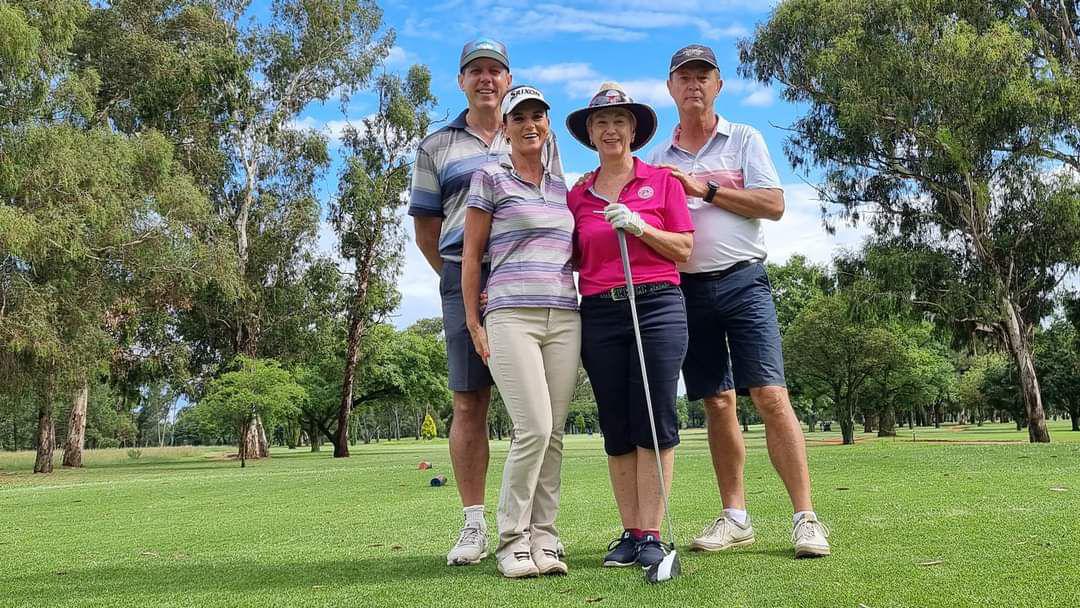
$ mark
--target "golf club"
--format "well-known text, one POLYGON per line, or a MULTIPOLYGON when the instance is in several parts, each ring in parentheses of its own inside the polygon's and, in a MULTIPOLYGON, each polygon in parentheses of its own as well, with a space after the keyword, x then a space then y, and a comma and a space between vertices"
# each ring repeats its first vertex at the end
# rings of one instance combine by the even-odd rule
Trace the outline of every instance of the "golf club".
POLYGON ((648 414, 658 472, 659 489, 663 500, 670 544, 670 551, 662 560, 646 568, 645 573, 646 582, 657 583, 669 580, 680 574, 680 566, 676 550, 674 529, 671 518, 668 497, 664 482, 664 472, 661 460, 653 411, 638 317, 632 275, 624 229, 616 229, 632 318, 643 383, 648 414))

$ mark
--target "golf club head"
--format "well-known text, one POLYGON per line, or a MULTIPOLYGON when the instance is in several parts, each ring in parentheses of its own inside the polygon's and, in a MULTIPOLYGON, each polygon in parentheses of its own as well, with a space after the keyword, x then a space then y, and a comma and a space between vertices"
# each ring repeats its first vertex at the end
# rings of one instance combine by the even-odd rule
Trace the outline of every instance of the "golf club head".
POLYGON ((677 552, 673 548, 664 558, 645 569, 645 577, 647 582, 653 584, 667 581, 672 579, 680 574, 680 565, 677 552))

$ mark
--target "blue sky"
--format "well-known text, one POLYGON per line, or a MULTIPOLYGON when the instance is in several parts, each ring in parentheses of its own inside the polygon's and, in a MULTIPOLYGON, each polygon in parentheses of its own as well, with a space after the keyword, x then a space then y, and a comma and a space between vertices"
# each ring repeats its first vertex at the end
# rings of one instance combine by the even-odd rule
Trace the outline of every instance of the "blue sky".
MULTIPOLYGON (((609 0, 603 3, 566 0, 558 3, 512 0, 450 0, 441 2, 383 0, 384 23, 396 32, 396 41, 386 69, 403 72, 413 63, 425 63, 432 71, 434 92, 438 98, 437 117, 452 119, 466 104, 456 84, 457 62, 463 42, 480 35, 495 37, 508 45, 515 83, 540 86, 552 105, 551 116, 567 174, 578 174, 594 168, 597 156, 571 138, 564 127, 565 115, 583 105, 603 80, 619 80, 635 99, 654 106, 661 124, 653 143, 658 143, 677 124, 677 114, 665 86, 669 58, 676 49, 691 43, 707 44, 715 50, 725 83, 716 108, 729 120, 751 124, 763 133, 786 190, 787 210, 784 219, 766 226, 771 261, 781 262, 796 252, 826 263, 838 246, 856 246, 864 231, 841 228, 834 237, 823 230, 812 182, 814 177, 796 175, 783 153, 784 128, 794 122, 799 110, 779 97, 779 90, 739 78, 736 41, 751 35, 756 25, 766 19, 773 3, 736 0, 609 0)), ((392 321, 403 327, 419 318, 440 315, 436 277, 410 241, 406 247, 406 267, 400 283, 404 302, 392 321)), ((359 120, 374 109, 369 98, 361 95, 353 100, 344 116, 336 103, 306 109, 298 123, 331 134, 339 133, 346 120, 359 120)), ((334 236, 324 225, 318 247, 328 254, 334 253, 334 236)), ((327 198, 334 194, 338 169, 329 172, 321 190, 327 198)))

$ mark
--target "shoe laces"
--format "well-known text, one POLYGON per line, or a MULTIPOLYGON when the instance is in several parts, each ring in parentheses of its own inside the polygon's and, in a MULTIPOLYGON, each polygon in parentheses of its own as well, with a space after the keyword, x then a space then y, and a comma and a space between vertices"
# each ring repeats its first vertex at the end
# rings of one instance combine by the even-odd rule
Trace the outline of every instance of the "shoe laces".
POLYGON ((608 551, 611 551, 625 542, 634 542, 634 541, 631 535, 627 533, 624 533, 609 543, 608 547, 608 551))
POLYGON ((473 526, 466 526, 461 531, 457 545, 477 545, 477 546, 485 544, 484 531, 481 527, 473 526))
POLYGON ((666 553, 666 548, 663 542, 659 539, 650 535, 638 542, 637 548, 639 553, 648 547, 654 545, 666 553))
POLYGON ((720 516, 715 521, 710 524, 706 525, 702 532, 702 536, 711 536, 718 535, 723 536, 728 526, 732 525, 733 522, 726 516, 720 516))
POLYGON ((815 536, 820 532, 824 538, 828 538, 830 531, 824 523, 816 519, 812 519, 804 516, 794 528, 792 532, 792 542, 796 544, 801 541, 815 536))

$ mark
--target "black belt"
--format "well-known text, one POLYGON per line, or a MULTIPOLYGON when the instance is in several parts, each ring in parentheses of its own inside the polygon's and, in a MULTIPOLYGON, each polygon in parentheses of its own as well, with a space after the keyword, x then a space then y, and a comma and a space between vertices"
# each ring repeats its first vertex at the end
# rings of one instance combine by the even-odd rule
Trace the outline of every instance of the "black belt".
MULTIPOLYGON (((648 295, 664 291, 675 288, 677 286, 670 282, 654 282, 634 285, 634 291, 635 297, 648 295)), ((615 301, 628 300, 627 288, 623 286, 613 288, 606 292, 582 297, 615 301)))
POLYGON ((721 279, 737 271, 748 267, 759 262, 759 260, 744 260, 724 269, 716 271, 697 273, 681 273, 682 280, 693 280, 700 281, 721 279))

